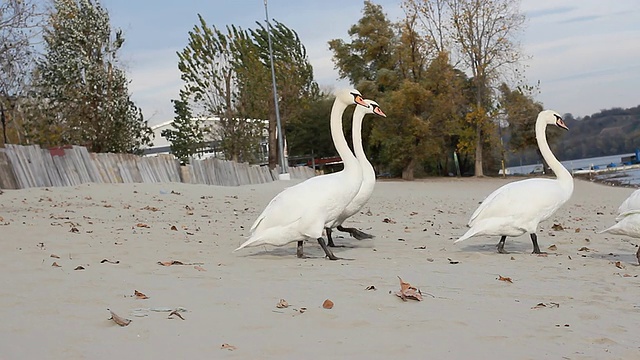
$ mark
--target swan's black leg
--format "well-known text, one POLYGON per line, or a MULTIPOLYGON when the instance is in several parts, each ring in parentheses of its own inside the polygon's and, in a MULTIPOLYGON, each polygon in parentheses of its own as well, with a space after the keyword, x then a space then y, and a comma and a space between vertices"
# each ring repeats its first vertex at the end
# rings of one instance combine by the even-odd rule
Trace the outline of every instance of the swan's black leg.
POLYGON ((297 244, 297 251, 296 253, 298 258, 304 258, 303 249, 303 241, 298 241, 297 244))
POLYGON ((504 250, 505 241, 507 237, 508 236, 502 236, 498 244, 497 245, 497 249, 498 253, 504 254, 508 254, 508 252, 504 250))
POLYGON ((533 254, 543 254, 545 253, 541 252, 537 241, 537 236, 535 233, 531 233, 530 235, 533 245, 533 254))
POLYGON ((373 238, 374 236, 361 231, 355 228, 345 228, 340 225, 336 228, 340 231, 349 233, 350 235, 358 240, 369 239, 373 238))
POLYGON ((327 257, 331 260, 337 260, 341 258, 336 257, 327 246, 323 238, 321 237, 320 236, 317 240, 320 245, 324 251, 327 257))
POLYGON ((330 247, 344 247, 342 246, 335 245, 335 244, 332 238, 332 232, 331 228, 325 228, 325 229, 327 236, 327 245, 330 247))

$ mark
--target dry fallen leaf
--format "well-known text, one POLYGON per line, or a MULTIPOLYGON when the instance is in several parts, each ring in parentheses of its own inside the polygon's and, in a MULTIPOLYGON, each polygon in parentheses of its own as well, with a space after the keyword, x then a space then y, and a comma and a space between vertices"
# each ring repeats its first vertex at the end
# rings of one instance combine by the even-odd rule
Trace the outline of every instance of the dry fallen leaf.
POLYGON ((305 307, 300 307, 302 308, 298 309, 299 313, 303 313, 306 312, 307 308, 305 307))
POLYGON ((136 227, 145 228, 150 228, 150 226, 144 223, 138 223, 137 222, 136 227))
POLYGON ((578 249, 578 251, 583 251, 588 252, 591 250, 587 247, 580 247, 582 248, 578 249))
POLYGON ((404 281, 398 276, 400 283, 401 288, 399 292, 396 292, 396 295, 402 299, 403 301, 407 301, 407 299, 412 299, 420 301, 423 299, 420 290, 410 285, 410 283, 404 281))
POLYGON ((580 228, 576 228, 575 231, 575 233, 578 233, 582 230, 580 228))
POLYGON ((549 245, 548 250, 552 251, 556 251, 557 250, 557 246, 554 244, 550 246, 549 245))
POLYGON ((177 309, 169 313, 171 314, 167 315, 169 316, 167 317, 171 319, 173 315, 174 315, 181 319, 181 320, 185 320, 183 316, 179 313, 177 309))
POLYGON ((331 300, 327 299, 323 302, 322 307, 325 309, 331 309, 333 308, 334 304, 331 300))
POLYGON ((450 264, 459 264, 459 261, 455 261, 449 258, 447 258, 450 264))
POLYGON ((140 210, 146 210, 150 211, 155 212, 159 210, 158 208, 149 206, 146 206, 140 210))
POLYGON ((195 265, 194 268, 195 269, 199 271, 207 271, 206 269, 198 265, 195 265))
POLYGON ((624 269, 624 266, 620 261, 616 261, 615 264, 616 267, 620 269, 624 269))
POLYGON ((367 287, 366 286, 365 290, 377 290, 375 286, 373 285, 371 285, 367 287))
POLYGON ((500 275, 499 276, 498 280, 501 281, 512 283, 513 283, 512 279, 509 277, 504 277, 500 275))
POLYGON ((51 254, 50 257, 59 259, 61 257, 55 254, 51 254))
POLYGON ((175 231, 177 231, 178 230, 176 226, 174 225, 172 225, 170 229, 170 230, 175 231))
POLYGON ((552 229, 555 231, 560 231, 564 230, 563 226, 560 224, 553 224, 552 229))
POLYGON ((60 267, 62 266, 57 263, 57 262, 53 262, 51 266, 56 267, 60 267))
POLYGON ((276 306, 278 308, 285 308, 289 307, 289 306, 288 302, 284 299, 280 299, 280 300, 276 306))
POLYGON ((82 266, 78 266, 73 270, 84 270, 86 269, 82 266))
POLYGON ((158 264, 163 266, 180 265, 184 265, 184 263, 180 261, 174 260, 170 261, 159 261, 158 264))
POLYGON ((389 218, 385 218, 384 217, 383 222, 387 223, 394 224, 397 222, 389 218))
POLYGON ((551 302, 547 303, 539 303, 531 308, 531 309, 550 308, 557 308, 559 307, 559 303, 551 302))
POLYGON ((228 344, 229 343, 225 343, 221 345, 221 349, 226 349, 230 351, 236 350, 237 349, 236 346, 228 344))
POLYGON ((126 326, 130 324, 132 320, 124 318, 120 316, 119 316, 109 309, 107 309, 110 313, 111 314, 111 318, 108 320, 112 320, 117 324, 121 326, 126 326))
POLYGON ((114 261, 112 260, 104 259, 99 263, 106 263, 115 264, 119 264, 119 261, 118 260, 114 261))
POLYGON ((149 297, 143 293, 136 290, 134 290, 134 296, 138 299, 148 299, 149 297))

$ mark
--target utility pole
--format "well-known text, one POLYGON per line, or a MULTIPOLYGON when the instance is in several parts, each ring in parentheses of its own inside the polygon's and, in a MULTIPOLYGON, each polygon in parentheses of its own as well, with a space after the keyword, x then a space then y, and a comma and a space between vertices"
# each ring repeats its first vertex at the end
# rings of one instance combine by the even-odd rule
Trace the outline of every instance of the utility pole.
POLYGON ((6 127, 6 120, 4 108, 3 104, 0 101, 0 121, 2 125, 3 129, 3 136, 4 144, 7 144, 6 127))
POLYGON ((271 26, 269 20, 267 5, 267 0, 264 0, 265 14, 267 25, 268 43, 271 67, 272 82, 276 117, 277 136, 280 168, 279 180, 290 180, 290 175, 288 172, 288 167, 285 160, 284 149, 284 140, 279 111, 279 104, 278 99, 273 54, 271 36, 271 26))

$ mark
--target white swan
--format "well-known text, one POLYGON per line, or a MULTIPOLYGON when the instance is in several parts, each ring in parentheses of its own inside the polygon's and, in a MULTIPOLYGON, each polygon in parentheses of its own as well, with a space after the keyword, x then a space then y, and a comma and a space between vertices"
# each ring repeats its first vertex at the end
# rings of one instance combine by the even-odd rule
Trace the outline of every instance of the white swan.
MULTIPOLYGON (((615 235, 619 235, 628 236, 634 238, 640 238, 640 188, 631 194, 621 205, 618 210, 618 215, 615 220, 617 223, 610 227, 598 233, 609 233, 615 235)), ((639 265, 640 263, 640 246, 636 254, 639 265)))
POLYGON ((533 253, 540 254, 536 233, 539 222, 548 218, 571 197, 574 185, 572 176, 556 158, 551 151, 548 145, 545 132, 547 125, 552 124, 568 131, 568 128, 558 113, 550 110, 546 110, 539 113, 535 126, 536 139, 542 156, 556 175, 558 179, 529 179, 510 183, 501 187, 489 195, 472 215, 468 224, 470 228, 456 243, 477 235, 494 236, 502 236, 496 247, 499 253, 505 253, 504 244, 507 236, 519 236, 529 232, 533 245, 533 253))
POLYGON ((364 117, 368 114, 375 114, 386 118, 386 116, 379 106, 378 103, 372 100, 366 99, 365 102, 370 106, 369 108, 357 107, 354 111, 352 122, 352 136, 354 152, 362 170, 362 182, 358 193, 332 225, 326 228, 328 246, 335 247, 331 234, 333 226, 343 232, 348 232, 353 237, 360 240, 374 237, 355 228, 348 228, 342 227, 342 223, 348 218, 356 214, 369 200, 374 190, 376 179, 374 168, 368 160, 364 151, 362 141, 362 125, 364 117))
POLYGON ((362 173, 358 161, 351 152, 344 136, 342 125, 342 115, 347 106, 354 104, 368 107, 358 90, 341 90, 336 93, 336 98, 332 106, 330 127, 334 144, 344 164, 344 169, 340 172, 314 177, 284 190, 274 197, 251 227, 251 237, 234 251, 244 248, 266 244, 277 246, 281 246, 298 241, 297 256, 303 258, 303 240, 308 239, 316 239, 323 249, 327 257, 332 260, 338 259, 327 247, 322 235, 325 226, 334 222, 357 193, 362 181, 362 173))

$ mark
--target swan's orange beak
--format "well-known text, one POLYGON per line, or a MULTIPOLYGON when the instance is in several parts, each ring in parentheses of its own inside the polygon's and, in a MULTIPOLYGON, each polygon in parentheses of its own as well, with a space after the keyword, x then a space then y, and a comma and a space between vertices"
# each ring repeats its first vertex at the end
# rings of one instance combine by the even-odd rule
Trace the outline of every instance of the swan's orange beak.
POLYGON ((366 107, 364 108, 369 108, 369 106, 364 100, 362 96, 357 94, 354 94, 354 102, 359 105, 366 107))
POLYGON ((375 114, 380 115, 378 116, 386 117, 386 114, 382 111, 380 107, 376 106, 375 105, 373 110, 375 114))
POLYGON ((566 129, 564 130, 569 130, 569 129, 566 125, 562 119, 558 118, 556 121, 556 125, 561 128, 566 129))

